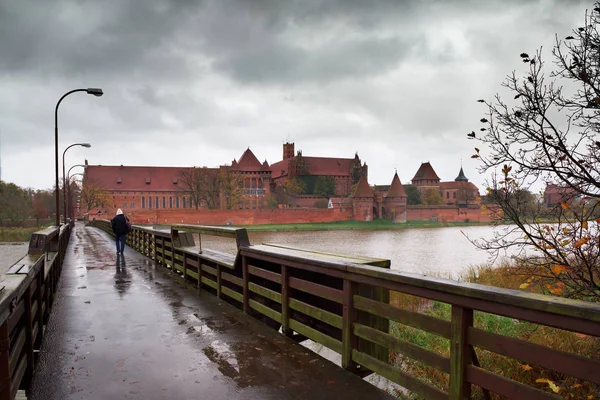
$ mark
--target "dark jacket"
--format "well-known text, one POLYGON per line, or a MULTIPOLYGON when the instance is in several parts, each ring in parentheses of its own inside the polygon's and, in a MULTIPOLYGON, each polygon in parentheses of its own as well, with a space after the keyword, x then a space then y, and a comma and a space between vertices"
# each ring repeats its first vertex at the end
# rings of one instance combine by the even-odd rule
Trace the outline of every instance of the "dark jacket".
POLYGON ((114 233, 118 235, 119 234, 124 234, 128 233, 127 224, 127 220, 125 216, 126 215, 120 214, 122 215, 116 215, 111 221, 111 226, 114 233))

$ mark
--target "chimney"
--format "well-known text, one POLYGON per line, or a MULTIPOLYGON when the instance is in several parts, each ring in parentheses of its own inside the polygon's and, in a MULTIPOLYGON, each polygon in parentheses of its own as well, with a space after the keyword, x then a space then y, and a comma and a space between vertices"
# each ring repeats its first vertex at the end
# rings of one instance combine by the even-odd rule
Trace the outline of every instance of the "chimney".
POLYGON ((285 160, 294 157, 294 143, 291 143, 287 142, 283 144, 283 160, 285 160))

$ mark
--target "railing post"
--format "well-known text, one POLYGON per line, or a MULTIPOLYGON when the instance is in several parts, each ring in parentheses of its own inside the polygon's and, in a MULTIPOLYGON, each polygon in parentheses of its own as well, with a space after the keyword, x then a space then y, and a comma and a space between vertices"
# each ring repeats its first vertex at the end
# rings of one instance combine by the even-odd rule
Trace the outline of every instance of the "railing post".
POLYGON ((357 312, 353 305, 353 297, 356 289, 356 285, 348 279, 344 279, 343 284, 343 300, 342 323, 342 367, 348 370, 356 370, 356 365, 352 360, 352 352, 357 346, 357 339, 353 330, 355 322, 357 318, 357 312))
POLYGON ((471 398, 471 385, 466 379, 466 372, 467 366, 471 364, 473 357, 472 353, 473 349, 468 343, 468 328, 473 325, 473 310, 461 307, 456 305, 452 305, 451 318, 451 349, 449 400, 462 400, 471 398))
MULTIPOLYGON (((165 259, 165 238, 163 237, 161 237, 161 243, 162 261, 161 260, 162 264, 165 267, 167 267, 165 259)), ((173 263, 172 267, 171 267, 173 272, 175 272, 175 264, 174 259, 174 255, 173 253, 172 259, 173 263)), ((155 252, 156 250, 156 244, 155 246, 155 252)))
POLYGON ((183 273, 184 281, 187 281, 187 259, 186 252, 184 251, 182 251, 182 261, 183 273))
POLYGON ((217 297, 220 298, 221 298, 221 289, 222 283, 221 270, 221 266, 222 265, 218 264, 216 266, 216 271, 217 277, 216 275, 217 287, 217 297))
POLYGON ((242 262, 243 284, 243 310, 245 313, 249 313, 249 275, 248 270, 247 257, 246 256, 242 256, 242 262))
POLYGON ((10 333, 8 329, 8 318, 0 327, 0 400, 11 400, 11 380, 9 360, 10 360, 10 333))
POLYGON ((33 327, 32 320, 32 300, 31 285, 26 290, 23 297, 25 309, 24 314, 26 339, 24 351, 26 353, 27 361, 27 368, 23 380, 25 387, 29 387, 33 375, 34 363, 33 327))
POLYGON ((290 290, 289 285, 289 268, 285 265, 281 265, 281 297, 282 315, 281 313, 282 321, 282 330, 283 334, 292 338, 293 332, 289 327, 290 316, 289 305, 290 290))

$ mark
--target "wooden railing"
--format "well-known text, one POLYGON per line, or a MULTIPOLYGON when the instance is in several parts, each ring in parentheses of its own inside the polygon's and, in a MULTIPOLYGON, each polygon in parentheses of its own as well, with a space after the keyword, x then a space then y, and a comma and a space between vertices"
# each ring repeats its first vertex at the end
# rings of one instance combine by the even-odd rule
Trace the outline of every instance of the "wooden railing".
MULTIPOLYGON (((366 265, 361 262, 339 261, 344 257, 270 245, 239 244, 237 256, 204 249, 200 252, 189 236, 184 239, 185 245, 179 246, 184 230, 233 237, 247 237, 247 233, 231 228, 199 227, 177 225, 173 227, 176 239, 172 240, 170 232, 136 226, 128 239, 131 246, 205 289, 297 340, 309 338, 341 354, 343 367, 358 374, 376 372, 425 399, 445 399, 460 400, 472 397, 472 385, 483 388, 485 398, 491 398, 490 392, 511 399, 559 399, 563 397, 548 391, 509 379, 494 371, 482 369, 477 360, 477 350, 481 349, 585 381, 600 389, 600 361, 478 328, 473 323, 474 311, 482 312, 592 336, 600 337, 600 305, 572 300, 429 277, 366 265), (444 320, 394 306, 385 300, 388 296, 374 296, 362 293, 388 293, 392 291, 450 304, 451 320, 444 320), (404 325, 450 340, 450 355, 446 356, 426 349, 389 333, 388 324, 372 323, 370 317, 404 325), (396 366, 386 355, 388 351, 410 358, 447 374, 449 381, 448 392, 410 375, 396 366)), ((109 224, 96 220, 94 225, 110 232, 109 224)))
POLYGON ((3 289, 0 293, 0 400, 14 399, 19 389, 28 389, 32 379, 34 367, 37 361, 37 354, 41 346, 44 330, 55 295, 65 253, 71 231, 71 225, 64 225, 59 228, 51 227, 32 234, 28 254, 9 269, 4 280, 0 284, 3 289))

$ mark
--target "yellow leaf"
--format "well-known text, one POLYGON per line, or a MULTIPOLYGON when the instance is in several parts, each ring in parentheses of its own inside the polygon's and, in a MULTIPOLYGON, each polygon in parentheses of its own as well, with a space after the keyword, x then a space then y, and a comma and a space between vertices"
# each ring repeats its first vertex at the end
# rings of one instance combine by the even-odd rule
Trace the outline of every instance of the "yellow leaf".
POLYGON ((530 365, 524 364, 526 365, 521 365, 521 368, 526 371, 529 371, 533 369, 530 365))
POLYGON ((592 395, 588 395, 587 398, 589 400, 591 400, 595 397, 592 395))
POLYGON ((550 380, 543 378, 539 378, 541 379, 536 379, 536 381, 534 382, 539 383, 546 383, 550 382, 550 380))
POLYGON ((550 381, 549 380, 548 384, 551 390, 555 393, 559 393, 560 391, 560 389, 554 382, 550 381))
POLYGON ((520 285, 519 288, 522 289, 527 289, 525 288, 529 287, 529 284, 528 283, 524 283, 520 285))
POLYGON ((559 288, 551 288, 550 291, 552 294, 559 295, 563 294, 563 289, 559 288))
POLYGON ((563 265, 554 265, 552 269, 552 273, 556 275, 558 275, 567 270, 567 267, 563 265))
POLYGON ((587 338, 587 335, 580 333, 575 333, 576 336, 580 338, 587 338))
POLYGON ((578 388, 582 386, 581 384, 575 384, 571 387, 575 389, 576 388, 578 388))
POLYGON ((582 223, 582 228, 584 229, 588 229, 588 221, 586 220, 585 219, 582 223))
POLYGON ((561 207, 565 210, 569 209, 569 208, 568 204, 567 204, 563 202, 561 202, 561 207))

